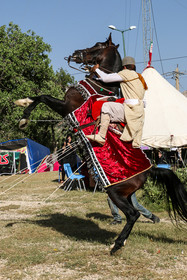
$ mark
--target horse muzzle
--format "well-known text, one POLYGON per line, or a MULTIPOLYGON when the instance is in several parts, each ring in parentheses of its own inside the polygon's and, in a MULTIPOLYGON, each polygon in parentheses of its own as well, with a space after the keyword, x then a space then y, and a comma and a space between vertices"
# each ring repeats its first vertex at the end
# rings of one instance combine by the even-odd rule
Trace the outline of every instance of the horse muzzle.
POLYGON ((68 60, 68 64, 70 62, 74 62, 78 64, 85 62, 84 61, 84 54, 81 52, 77 51, 72 54, 74 55, 69 56, 67 60, 68 60))

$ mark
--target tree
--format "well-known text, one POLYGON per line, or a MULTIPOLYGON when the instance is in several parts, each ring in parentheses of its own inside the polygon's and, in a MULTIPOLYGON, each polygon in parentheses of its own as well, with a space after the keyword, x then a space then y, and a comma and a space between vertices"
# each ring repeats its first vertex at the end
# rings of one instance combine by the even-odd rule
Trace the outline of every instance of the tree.
POLYGON ((20 28, 11 22, 8 27, 4 26, 0 26, 0 111, 0 142, 11 139, 27 137, 32 139, 53 149, 56 144, 55 130, 54 128, 55 124, 54 120, 59 120, 60 116, 55 113, 44 105, 39 105, 36 110, 35 109, 31 115, 32 120, 46 120, 46 122, 31 122, 28 128, 24 131, 19 130, 18 124, 22 116, 23 110, 13 104, 14 101, 20 98, 44 94, 48 94, 60 99, 63 99, 67 85, 74 82, 74 79, 61 68, 59 72, 54 73, 48 54, 51 50, 51 45, 44 43, 42 37, 38 36, 32 31, 27 31, 26 33, 22 33, 20 28))
POLYGON ((57 85, 59 85, 60 86, 62 91, 65 92, 70 85, 75 84, 74 77, 71 76, 71 75, 61 68, 60 67, 59 71, 56 72, 56 81, 57 85))

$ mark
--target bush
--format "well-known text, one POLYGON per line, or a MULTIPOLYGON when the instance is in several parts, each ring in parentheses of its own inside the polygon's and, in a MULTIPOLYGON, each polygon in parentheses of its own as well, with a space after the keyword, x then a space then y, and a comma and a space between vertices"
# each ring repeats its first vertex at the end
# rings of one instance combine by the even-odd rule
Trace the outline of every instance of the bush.
POLYGON ((148 178, 148 179, 145 184, 143 189, 142 194, 141 200, 143 205, 146 206, 148 206, 148 208, 154 210, 152 209, 159 211, 163 211, 165 205, 165 201, 164 188, 161 186, 157 184, 153 183, 152 179, 148 178))
MULTIPOLYGON (((165 189, 162 185, 156 184, 154 184, 152 180, 149 177, 145 184, 143 189, 142 194, 140 198, 140 202, 145 206, 146 206, 150 209, 159 211, 163 211, 165 207, 165 189)), ((180 168, 175 171, 175 173, 179 178, 183 184, 186 184, 187 180, 187 170, 185 169, 180 168)))
POLYGON ((187 180, 187 168, 180 168, 175 171, 176 174, 179 178, 183 184, 186 184, 187 180))

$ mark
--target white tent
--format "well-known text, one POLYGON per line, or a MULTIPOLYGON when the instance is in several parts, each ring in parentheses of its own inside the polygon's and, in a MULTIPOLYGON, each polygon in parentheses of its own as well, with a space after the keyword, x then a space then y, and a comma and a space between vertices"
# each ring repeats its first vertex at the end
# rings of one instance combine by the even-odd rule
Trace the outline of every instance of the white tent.
POLYGON ((144 129, 143 130, 142 145, 158 148, 160 147, 165 148, 178 147, 182 146, 187 145, 187 98, 183 95, 177 90, 157 72, 154 68, 151 67, 144 70, 142 74, 148 86, 145 96, 146 101, 144 129))

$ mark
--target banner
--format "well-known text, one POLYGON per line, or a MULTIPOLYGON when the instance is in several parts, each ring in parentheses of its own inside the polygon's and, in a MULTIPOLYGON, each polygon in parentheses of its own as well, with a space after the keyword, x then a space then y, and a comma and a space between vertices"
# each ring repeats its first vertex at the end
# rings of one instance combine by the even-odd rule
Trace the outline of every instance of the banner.
POLYGON ((149 53, 149 60, 147 66, 148 67, 152 66, 151 65, 152 57, 153 43, 151 40, 150 44, 149 53))

